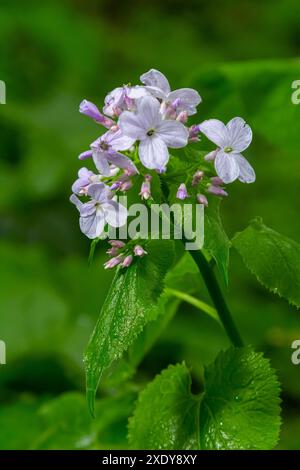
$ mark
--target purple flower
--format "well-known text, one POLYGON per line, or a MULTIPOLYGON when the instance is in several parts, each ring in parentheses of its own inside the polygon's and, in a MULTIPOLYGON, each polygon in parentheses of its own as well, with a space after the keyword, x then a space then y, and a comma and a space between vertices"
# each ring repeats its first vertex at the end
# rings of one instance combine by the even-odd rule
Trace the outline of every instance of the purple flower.
POLYGON ((132 86, 134 87, 126 86, 122 86, 124 87, 119 87, 110 92, 105 98, 105 106, 103 107, 103 111, 106 115, 114 117, 114 116, 118 116, 125 110, 135 110, 135 100, 140 98, 149 94, 145 88, 141 86, 132 86))
POLYGON ((92 156, 95 164, 99 172, 105 176, 110 176, 110 172, 109 163, 131 172, 131 174, 138 173, 138 171, 134 164, 129 158, 118 152, 124 150, 129 149, 133 144, 135 140, 134 139, 123 134, 119 128, 117 131, 108 131, 91 144, 92 156))
POLYGON ((91 171, 84 167, 78 171, 78 179, 73 183, 72 187, 72 191, 74 194, 81 195, 87 195, 88 188, 91 183, 101 182, 100 181, 101 179, 101 175, 97 175, 95 174, 91 171))
POLYGON ((178 199, 183 200, 189 197, 186 186, 183 182, 179 187, 177 191, 176 196, 178 199))
POLYGON ((238 178, 242 182, 247 183, 251 183, 255 181, 255 173, 253 169, 246 159, 240 154, 250 146, 252 138, 252 131, 242 118, 237 117, 229 121, 227 125, 216 119, 211 119, 203 122, 199 127, 202 133, 206 135, 208 139, 215 143, 218 147, 214 163, 217 174, 226 184, 232 182, 238 178))
POLYGON ((208 201, 205 195, 201 194, 198 194, 197 197, 197 202, 198 200, 199 204, 203 204, 206 208, 208 205, 208 201))
POLYGON ((148 254, 144 249, 142 246, 138 245, 137 244, 134 248, 134 255, 137 256, 141 257, 147 254, 148 254))
POLYGON ((119 118, 119 125, 124 135, 126 135, 135 140, 139 140, 139 156, 141 161, 146 168, 152 169, 156 169, 160 171, 164 169, 169 159, 168 147, 175 148, 183 147, 187 144, 188 136, 188 132, 184 125, 177 121, 163 120, 159 110, 160 106, 159 102, 154 97, 144 97, 137 101, 137 112, 135 113, 124 111, 119 118))
POLYGON ((127 255, 124 259, 121 264, 122 267, 129 267, 131 264, 133 260, 133 256, 131 255, 127 255))
POLYGON ((115 123, 112 119, 108 118, 102 114, 101 114, 99 110, 95 104, 86 100, 83 100, 80 104, 79 109, 80 113, 84 114, 90 117, 96 121, 97 123, 101 124, 108 129, 115 125, 115 123))
POLYGON ((127 219, 127 209, 122 205, 112 199, 112 194, 108 187, 103 183, 94 183, 89 186, 87 193, 91 198, 90 202, 83 203, 73 194, 70 199, 71 202, 75 204, 80 214, 80 226, 81 230, 88 238, 93 239, 98 237, 102 234, 105 224, 107 223, 113 227, 119 227, 125 224, 127 219))
POLYGON ((197 91, 189 88, 183 88, 173 91, 171 91, 169 83, 166 77, 162 73, 155 69, 151 69, 140 77, 141 82, 145 85, 147 90, 154 96, 175 108, 177 114, 183 111, 187 113, 187 115, 192 115, 196 113, 196 106, 201 102, 201 98, 197 91))

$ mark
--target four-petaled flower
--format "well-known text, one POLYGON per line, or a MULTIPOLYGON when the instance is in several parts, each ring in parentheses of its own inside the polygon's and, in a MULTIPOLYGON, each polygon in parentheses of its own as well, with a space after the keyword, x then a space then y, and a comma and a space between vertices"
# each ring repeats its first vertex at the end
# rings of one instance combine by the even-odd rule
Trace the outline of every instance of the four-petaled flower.
POLYGON ((154 96, 174 108, 177 113, 184 112, 188 115, 192 115, 196 113, 196 106, 201 102, 201 98, 199 94, 196 90, 189 88, 183 88, 172 91, 171 90, 168 80, 162 73, 155 69, 151 69, 140 77, 141 82, 145 84, 147 90, 154 96))
POLYGON ((118 152, 119 151, 126 150, 133 146, 135 139, 122 133, 123 132, 119 129, 115 131, 111 130, 108 131, 91 144, 92 156, 97 169, 103 176, 110 176, 110 170, 109 163, 124 169, 130 174, 139 173, 133 162, 126 156, 118 152))
POLYGON ((210 140, 218 146, 214 160, 215 168, 218 175, 226 184, 232 182, 238 178, 242 182, 247 183, 251 183, 255 181, 255 174, 254 170, 245 158, 240 154, 250 146, 252 138, 252 131, 242 118, 236 117, 229 121, 227 125, 216 119, 205 120, 199 127, 200 131, 210 140))
POLYGON ((127 217, 127 209, 116 201, 112 199, 113 194, 107 186, 103 183, 96 183, 90 185, 88 188, 87 195, 91 197, 91 201, 84 203, 81 201, 73 194, 70 199, 71 202, 75 204, 80 214, 79 222, 81 231, 89 238, 92 239, 99 237, 103 231, 106 223, 113 227, 121 227, 126 223, 127 217))
POLYGON ((159 171, 164 171, 169 159, 168 147, 173 148, 178 148, 183 147, 187 144, 188 136, 188 132, 185 126, 181 122, 170 120, 164 120, 160 112, 160 104, 158 100, 150 96, 144 97, 137 101, 137 113, 125 111, 121 114, 118 124, 123 134, 135 140, 139 140, 139 157, 144 166, 149 169, 155 169, 159 171))

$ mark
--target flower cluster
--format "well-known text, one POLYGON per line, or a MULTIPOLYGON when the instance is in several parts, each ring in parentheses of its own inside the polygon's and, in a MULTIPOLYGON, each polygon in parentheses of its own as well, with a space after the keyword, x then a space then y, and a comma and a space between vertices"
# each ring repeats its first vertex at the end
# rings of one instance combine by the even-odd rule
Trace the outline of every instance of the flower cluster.
POLYGON ((148 253, 141 245, 136 244, 132 246, 132 243, 127 245, 121 240, 110 240, 109 243, 111 246, 107 252, 110 258, 104 265, 105 269, 111 269, 119 265, 123 268, 128 267, 132 264, 134 256, 138 257, 142 257, 148 253))
MULTIPOLYGON (((190 190, 196 192, 197 203, 208 205, 206 193, 222 197, 228 195, 223 186, 237 179, 247 184, 255 181, 255 174, 253 169, 241 153, 248 147, 252 139, 252 131, 242 118, 236 117, 226 125, 214 118, 188 127, 187 122, 189 117, 195 114, 201 98, 197 91, 190 88, 183 88, 172 91, 166 77, 159 70, 152 69, 140 77, 141 85, 126 85, 114 89, 105 98, 101 112, 95 104, 83 99, 79 109, 80 113, 86 115, 105 128, 105 132, 90 144, 90 148, 79 155, 80 160, 92 160, 96 169, 96 173, 84 167, 79 170, 77 179, 72 186, 71 202, 75 204, 80 214, 80 227, 83 233, 91 239, 98 238, 102 233, 106 224, 119 228, 126 223, 127 209, 116 200, 116 193, 130 190, 139 174, 143 175, 143 182, 139 193, 142 199, 146 201, 152 198, 151 189, 152 172, 166 173, 170 156, 169 149, 183 148, 190 143, 198 142, 202 133, 218 147, 205 157, 205 161, 211 161, 215 169, 215 173, 205 174, 199 160, 199 170, 194 174, 189 189, 186 181, 180 184, 177 193, 177 198, 183 200, 189 197, 190 190)), ((119 264, 126 266, 131 262, 130 254, 124 259, 119 255, 111 259, 106 267, 119 264)), ((110 250, 115 251, 116 247, 114 244, 110 250)))

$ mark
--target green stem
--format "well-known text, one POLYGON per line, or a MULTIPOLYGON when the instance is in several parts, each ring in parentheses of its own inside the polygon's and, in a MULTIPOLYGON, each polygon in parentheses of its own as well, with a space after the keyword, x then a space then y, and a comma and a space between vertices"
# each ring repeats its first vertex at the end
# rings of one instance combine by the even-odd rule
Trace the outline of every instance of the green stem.
POLYGON ((212 307, 201 300, 190 295, 184 292, 171 288, 165 288, 165 292, 174 296, 181 300, 182 300, 192 305, 208 315, 215 320, 219 322, 220 322, 220 320, 217 311, 212 307))
MULTIPOLYGON (((225 300, 222 292, 213 270, 201 250, 191 250, 189 252, 197 265, 206 285, 208 291, 217 311, 220 320, 232 344, 237 347, 241 347, 244 345, 243 341, 235 324, 225 300)), ((169 190, 165 182, 161 177, 161 185, 163 194, 166 201, 168 201, 169 190)), ((187 240, 183 239, 183 243, 187 243, 187 240)))
POLYGON ((211 297, 219 316, 219 317, 228 336, 233 345, 237 347, 243 347, 243 342, 236 326, 234 322, 221 290, 217 280, 214 273, 205 257, 200 250, 194 251, 193 249, 190 253, 198 267, 201 273, 209 293, 211 297))

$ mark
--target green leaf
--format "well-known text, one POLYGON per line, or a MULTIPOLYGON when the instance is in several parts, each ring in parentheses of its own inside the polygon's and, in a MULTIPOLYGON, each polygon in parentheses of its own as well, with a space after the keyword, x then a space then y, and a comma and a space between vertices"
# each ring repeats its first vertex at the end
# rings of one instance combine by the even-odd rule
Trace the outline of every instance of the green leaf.
POLYGON ((142 258, 135 258, 134 263, 127 269, 120 268, 117 272, 86 351, 85 359, 87 382, 87 396, 90 409, 93 414, 93 406, 96 390, 103 371, 107 367, 124 353, 149 321, 156 319, 159 312, 157 302, 163 288, 163 280, 166 273, 173 261, 174 250, 172 241, 158 241, 149 241, 146 248, 149 254, 142 258))
POLYGON ((232 241, 233 245, 241 255, 246 265, 257 278, 259 282, 271 291, 285 298, 292 304, 300 308, 300 245, 294 241, 265 226, 260 218, 257 218, 242 232, 237 233, 232 241))
POLYGON ((158 303, 159 314, 157 318, 146 325, 142 332, 137 337, 122 358, 114 363, 108 370, 107 378, 104 381, 106 386, 111 387, 121 386, 119 384, 132 377, 135 373, 137 368, 147 354, 161 335, 175 314, 181 301, 164 292, 161 296, 158 303))
POLYGON ((212 196, 209 200, 209 204, 207 208, 205 208, 204 227, 204 242, 203 251, 205 252, 215 260, 219 270, 226 284, 228 284, 229 251, 231 244, 224 230, 220 216, 220 199, 212 196))
POLYGON ((127 447, 126 437, 127 431, 127 417, 132 411, 136 395, 132 393, 120 395, 122 396, 104 398, 96 402, 95 407, 97 414, 99 418, 95 420, 91 418, 86 409, 86 401, 83 394, 73 392, 71 393, 66 393, 44 404, 39 411, 39 419, 41 426, 41 431, 32 444, 31 448, 42 450, 47 449, 63 450, 84 449, 91 449, 122 448, 127 447))
POLYGON ((205 392, 202 399, 200 410, 200 443, 202 449, 272 449, 277 443, 280 425, 279 386, 275 373, 271 368, 267 359, 263 358, 262 353, 256 353, 249 347, 244 348, 232 348, 219 354, 215 362, 205 370, 205 392))
POLYGON ((199 407, 199 400, 192 395, 190 391, 191 381, 190 375, 188 370, 184 364, 179 364, 175 366, 170 366, 154 379, 140 394, 136 407, 134 415, 129 422, 129 440, 132 448, 137 449, 174 450, 183 449, 193 449, 197 448, 197 430, 198 426, 197 419, 197 410, 199 407))
POLYGON ((278 439, 280 424, 280 409, 279 386, 275 373, 261 353, 255 353, 251 347, 233 348, 219 354, 215 362, 205 369, 204 380, 204 393, 200 396, 191 395, 191 378, 188 370, 184 364, 170 366, 159 375, 140 393, 133 416, 129 422, 129 439, 132 449, 174 449, 179 450, 200 449, 270 449, 274 447, 278 439))

